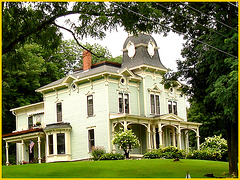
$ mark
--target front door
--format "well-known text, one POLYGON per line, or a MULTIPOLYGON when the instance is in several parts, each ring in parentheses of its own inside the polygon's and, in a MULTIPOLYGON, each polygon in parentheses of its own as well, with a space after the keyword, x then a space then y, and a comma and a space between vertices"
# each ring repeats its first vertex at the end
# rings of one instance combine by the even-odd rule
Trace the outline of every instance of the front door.
POLYGON ((34 147, 32 147, 32 151, 30 153, 30 146, 29 148, 29 163, 34 163, 35 162, 34 155, 34 147))

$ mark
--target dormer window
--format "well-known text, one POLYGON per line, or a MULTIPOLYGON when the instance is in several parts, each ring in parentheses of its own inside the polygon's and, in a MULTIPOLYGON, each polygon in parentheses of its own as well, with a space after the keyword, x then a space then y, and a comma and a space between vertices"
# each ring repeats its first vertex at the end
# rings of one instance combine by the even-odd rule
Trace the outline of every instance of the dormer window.
POLYGON ((128 52, 128 56, 131 58, 133 58, 135 54, 136 50, 135 52, 135 47, 133 43, 134 42, 129 41, 126 48, 127 48, 128 52))

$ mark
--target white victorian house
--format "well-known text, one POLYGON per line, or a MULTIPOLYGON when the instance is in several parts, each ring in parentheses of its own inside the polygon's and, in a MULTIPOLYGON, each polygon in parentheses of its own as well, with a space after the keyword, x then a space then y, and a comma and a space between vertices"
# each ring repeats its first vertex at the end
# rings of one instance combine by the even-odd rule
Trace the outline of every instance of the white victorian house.
POLYGON ((113 135, 119 128, 132 129, 140 141, 140 148, 133 150, 130 155, 140 157, 146 152, 160 147, 173 146, 183 149, 189 149, 188 134, 189 131, 194 131, 196 135, 197 146, 199 149, 199 129, 200 123, 188 122, 187 119, 185 97, 181 92, 181 83, 177 86, 166 89, 161 82, 163 75, 168 70, 160 61, 157 44, 151 35, 141 33, 136 36, 129 36, 126 40, 123 46, 123 59, 121 64, 106 61, 91 65, 91 55, 87 50, 83 54, 83 68, 75 70, 73 74, 46 85, 35 91, 43 94, 43 102, 32 104, 17 108, 11 109, 12 113, 16 116, 16 130, 9 134, 2 135, 6 145, 6 164, 9 164, 8 155, 8 143, 16 143, 17 153, 17 164, 27 162, 35 161, 40 162, 72 161, 89 159, 92 146, 103 146, 107 152, 114 152, 119 150, 111 144, 113 135))

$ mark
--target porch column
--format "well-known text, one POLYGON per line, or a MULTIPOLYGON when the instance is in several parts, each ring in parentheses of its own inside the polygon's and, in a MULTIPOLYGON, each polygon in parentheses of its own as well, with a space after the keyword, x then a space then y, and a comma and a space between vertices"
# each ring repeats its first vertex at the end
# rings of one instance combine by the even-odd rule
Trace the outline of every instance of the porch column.
POLYGON ((127 131, 127 122, 128 121, 124 120, 124 131, 127 131))
POLYGON ((150 152, 151 150, 151 133, 150 124, 148 124, 148 131, 147 129, 148 133, 148 148, 147 148, 150 152))
POLYGON ((198 127, 196 132, 197 144, 197 148, 199 151, 200 147, 200 138, 199 133, 199 129, 198 127))
POLYGON ((8 167, 9 163, 9 156, 8 151, 9 145, 8 147, 8 142, 6 142, 6 164, 8 167))
MULTIPOLYGON (((114 137, 115 128, 112 122, 112 137, 114 137)), ((112 146, 112 150, 115 155, 116 152, 116 148, 114 144, 112 146)))
POLYGON ((39 135, 38 137, 38 142, 37 140, 38 144, 38 162, 41 163, 41 140, 39 135))
POLYGON ((177 134, 178 138, 178 147, 181 151, 182 148, 181 147, 181 132, 180 125, 179 125, 177 134))
POLYGON ((21 142, 22 148, 22 164, 24 160, 24 142, 22 138, 22 144, 21 142))
POLYGON ((176 134, 174 126, 172 129, 173 142, 173 146, 176 147, 176 134))
POLYGON ((185 135, 185 149, 188 153, 189 147, 188 134, 188 132, 190 131, 186 130, 185 135))
POLYGON ((155 125, 153 125, 153 149, 156 149, 156 134, 155 125))
POLYGON ((163 140, 162 142, 163 139, 162 137, 163 133, 162 130, 162 126, 160 122, 158 125, 159 139, 159 148, 161 148, 163 144, 163 140))

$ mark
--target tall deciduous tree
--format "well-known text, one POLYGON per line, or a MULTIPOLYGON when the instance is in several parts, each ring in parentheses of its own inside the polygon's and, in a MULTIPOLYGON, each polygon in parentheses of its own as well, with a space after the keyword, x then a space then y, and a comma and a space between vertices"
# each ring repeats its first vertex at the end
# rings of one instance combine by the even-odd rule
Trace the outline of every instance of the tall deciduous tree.
POLYGON ((187 40, 182 51, 182 55, 186 59, 182 61, 178 60, 178 71, 173 78, 180 77, 186 81, 189 86, 183 89, 190 97, 190 101, 193 105, 193 109, 189 108, 191 113, 190 119, 197 121, 203 122, 203 128, 213 127, 209 133, 215 133, 214 130, 226 133, 228 143, 229 163, 229 173, 233 173, 237 174, 238 150, 238 125, 237 102, 238 98, 237 85, 237 64, 238 60, 237 58, 238 48, 237 44, 238 40, 237 32, 238 20, 238 10, 234 5, 227 3, 185 3, 169 5, 167 9, 173 11, 169 13, 175 14, 172 19, 173 27, 178 30, 185 33, 185 37, 187 40), (184 17, 180 16, 180 12, 184 17), (217 127, 213 125, 217 123, 217 127))

